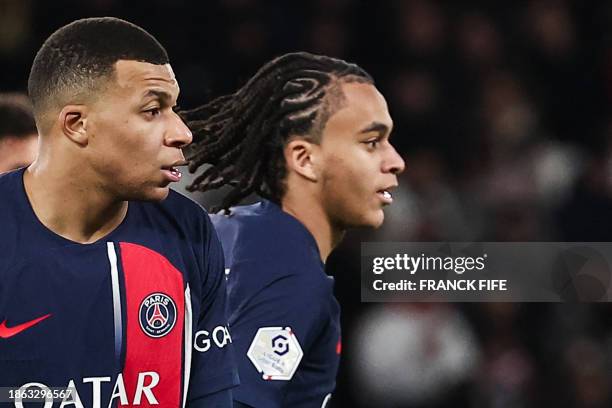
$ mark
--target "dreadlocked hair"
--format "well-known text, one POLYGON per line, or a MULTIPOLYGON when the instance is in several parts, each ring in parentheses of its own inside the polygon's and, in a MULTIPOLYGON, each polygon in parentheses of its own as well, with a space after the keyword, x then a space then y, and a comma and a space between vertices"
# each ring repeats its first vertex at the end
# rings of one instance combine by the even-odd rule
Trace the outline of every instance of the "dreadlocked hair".
POLYGON ((190 162, 189 169, 193 174, 201 165, 210 165, 186 188, 190 191, 208 191, 228 185, 233 187, 225 196, 220 206, 210 209, 215 212, 222 209, 227 211, 253 192, 279 204, 284 193, 286 168, 283 152, 284 146, 290 136, 301 136, 318 144, 322 131, 334 108, 328 100, 335 94, 342 93, 336 88, 337 83, 356 82, 373 83, 372 77, 360 67, 339 59, 302 52, 284 54, 268 62, 241 88, 234 93, 219 97, 200 107, 179 113, 193 132, 194 143, 185 151, 190 162))

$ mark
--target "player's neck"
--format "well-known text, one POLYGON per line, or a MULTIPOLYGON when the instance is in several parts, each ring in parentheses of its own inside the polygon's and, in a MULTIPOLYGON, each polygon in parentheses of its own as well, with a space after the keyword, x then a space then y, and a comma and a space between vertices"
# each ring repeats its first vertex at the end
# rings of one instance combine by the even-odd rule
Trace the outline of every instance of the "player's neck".
POLYGON ((60 165, 53 165, 51 161, 40 159, 33 163, 24 173, 24 184, 26 193, 34 212, 41 223, 55 233, 67 239, 80 243, 92 243, 107 235, 120 225, 127 213, 127 202, 113 200, 93 184, 83 182, 77 170, 64 168, 60 165))
POLYGON ((313 236, 317 244, 321 258, 324 263, 334 248, 342 241, 345 232, 343 229, 337 228, 331 223, 324 211, 313 195, 308 195, 297 197, 287 192, 282 201, 282 209, 299 220, 313 236))

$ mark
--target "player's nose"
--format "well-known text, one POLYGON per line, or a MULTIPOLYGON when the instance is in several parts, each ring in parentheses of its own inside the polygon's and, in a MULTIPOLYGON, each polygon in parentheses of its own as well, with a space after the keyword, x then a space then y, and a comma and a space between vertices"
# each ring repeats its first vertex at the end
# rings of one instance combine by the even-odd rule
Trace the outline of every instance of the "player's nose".
POLYGON ((395 174, 399 174, 404 171, 405 167, 405 163, 403 159, 392 145, 390 145, 386 156, 383 161, 383 172, 395 174))
POLYGON ((173 113, 173 119, 166 134, 166 144, 169 146, 181 148, 186 146, 191 143, 193 138, 190 130, 180 117, 175 113, 173 113))

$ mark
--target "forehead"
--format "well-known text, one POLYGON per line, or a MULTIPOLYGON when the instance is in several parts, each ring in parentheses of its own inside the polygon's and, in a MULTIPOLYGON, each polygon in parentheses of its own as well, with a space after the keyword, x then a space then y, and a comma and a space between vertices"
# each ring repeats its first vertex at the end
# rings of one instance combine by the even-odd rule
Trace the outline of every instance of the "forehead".
POLYGON ((179 91, 179 87, 172 69, 169 64, 159 65, 136 61, 128 60, 118 60, 115 65, 115 80, 117 88, 121 91, 140 91, 154 87, 161 88, 177 98, 179 91))
POLYGON ((342 83, 341 88, 344 95, 344 100, 341 108, 334 113, 328 121, 328 125, 335 126, 349 127, 358 129, 362 129, 368 126, 373 122, 378 122, 385 125, 390 129, 392 126, 392 120, 389 113, 386 101, 382 94, 378 91, 374 85, 367 83, 342 83))

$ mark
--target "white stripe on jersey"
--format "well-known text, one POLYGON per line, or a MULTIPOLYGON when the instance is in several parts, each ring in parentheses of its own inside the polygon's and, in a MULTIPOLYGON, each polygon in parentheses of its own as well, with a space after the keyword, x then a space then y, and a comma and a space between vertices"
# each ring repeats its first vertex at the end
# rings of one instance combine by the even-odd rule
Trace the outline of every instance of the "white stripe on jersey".
POLYGON ((115 347, 115 356, 118 362, 121 353, 122 337, 122 318, 121 303, 117 262, 117 257, 114 245, 112 242, 107 242, 107 250, 110 267, 113 301, 114 323, 115 347))
POLYGON ((192 352, 192 320, 191 297, 188 283, 185 292, 185 315, 184 320, 185 324, 184 331, 185 346, 184 353, 185 358, 184 365, 184 379, 183 402, 183 408, 185 408, 190 376, 192 352))

